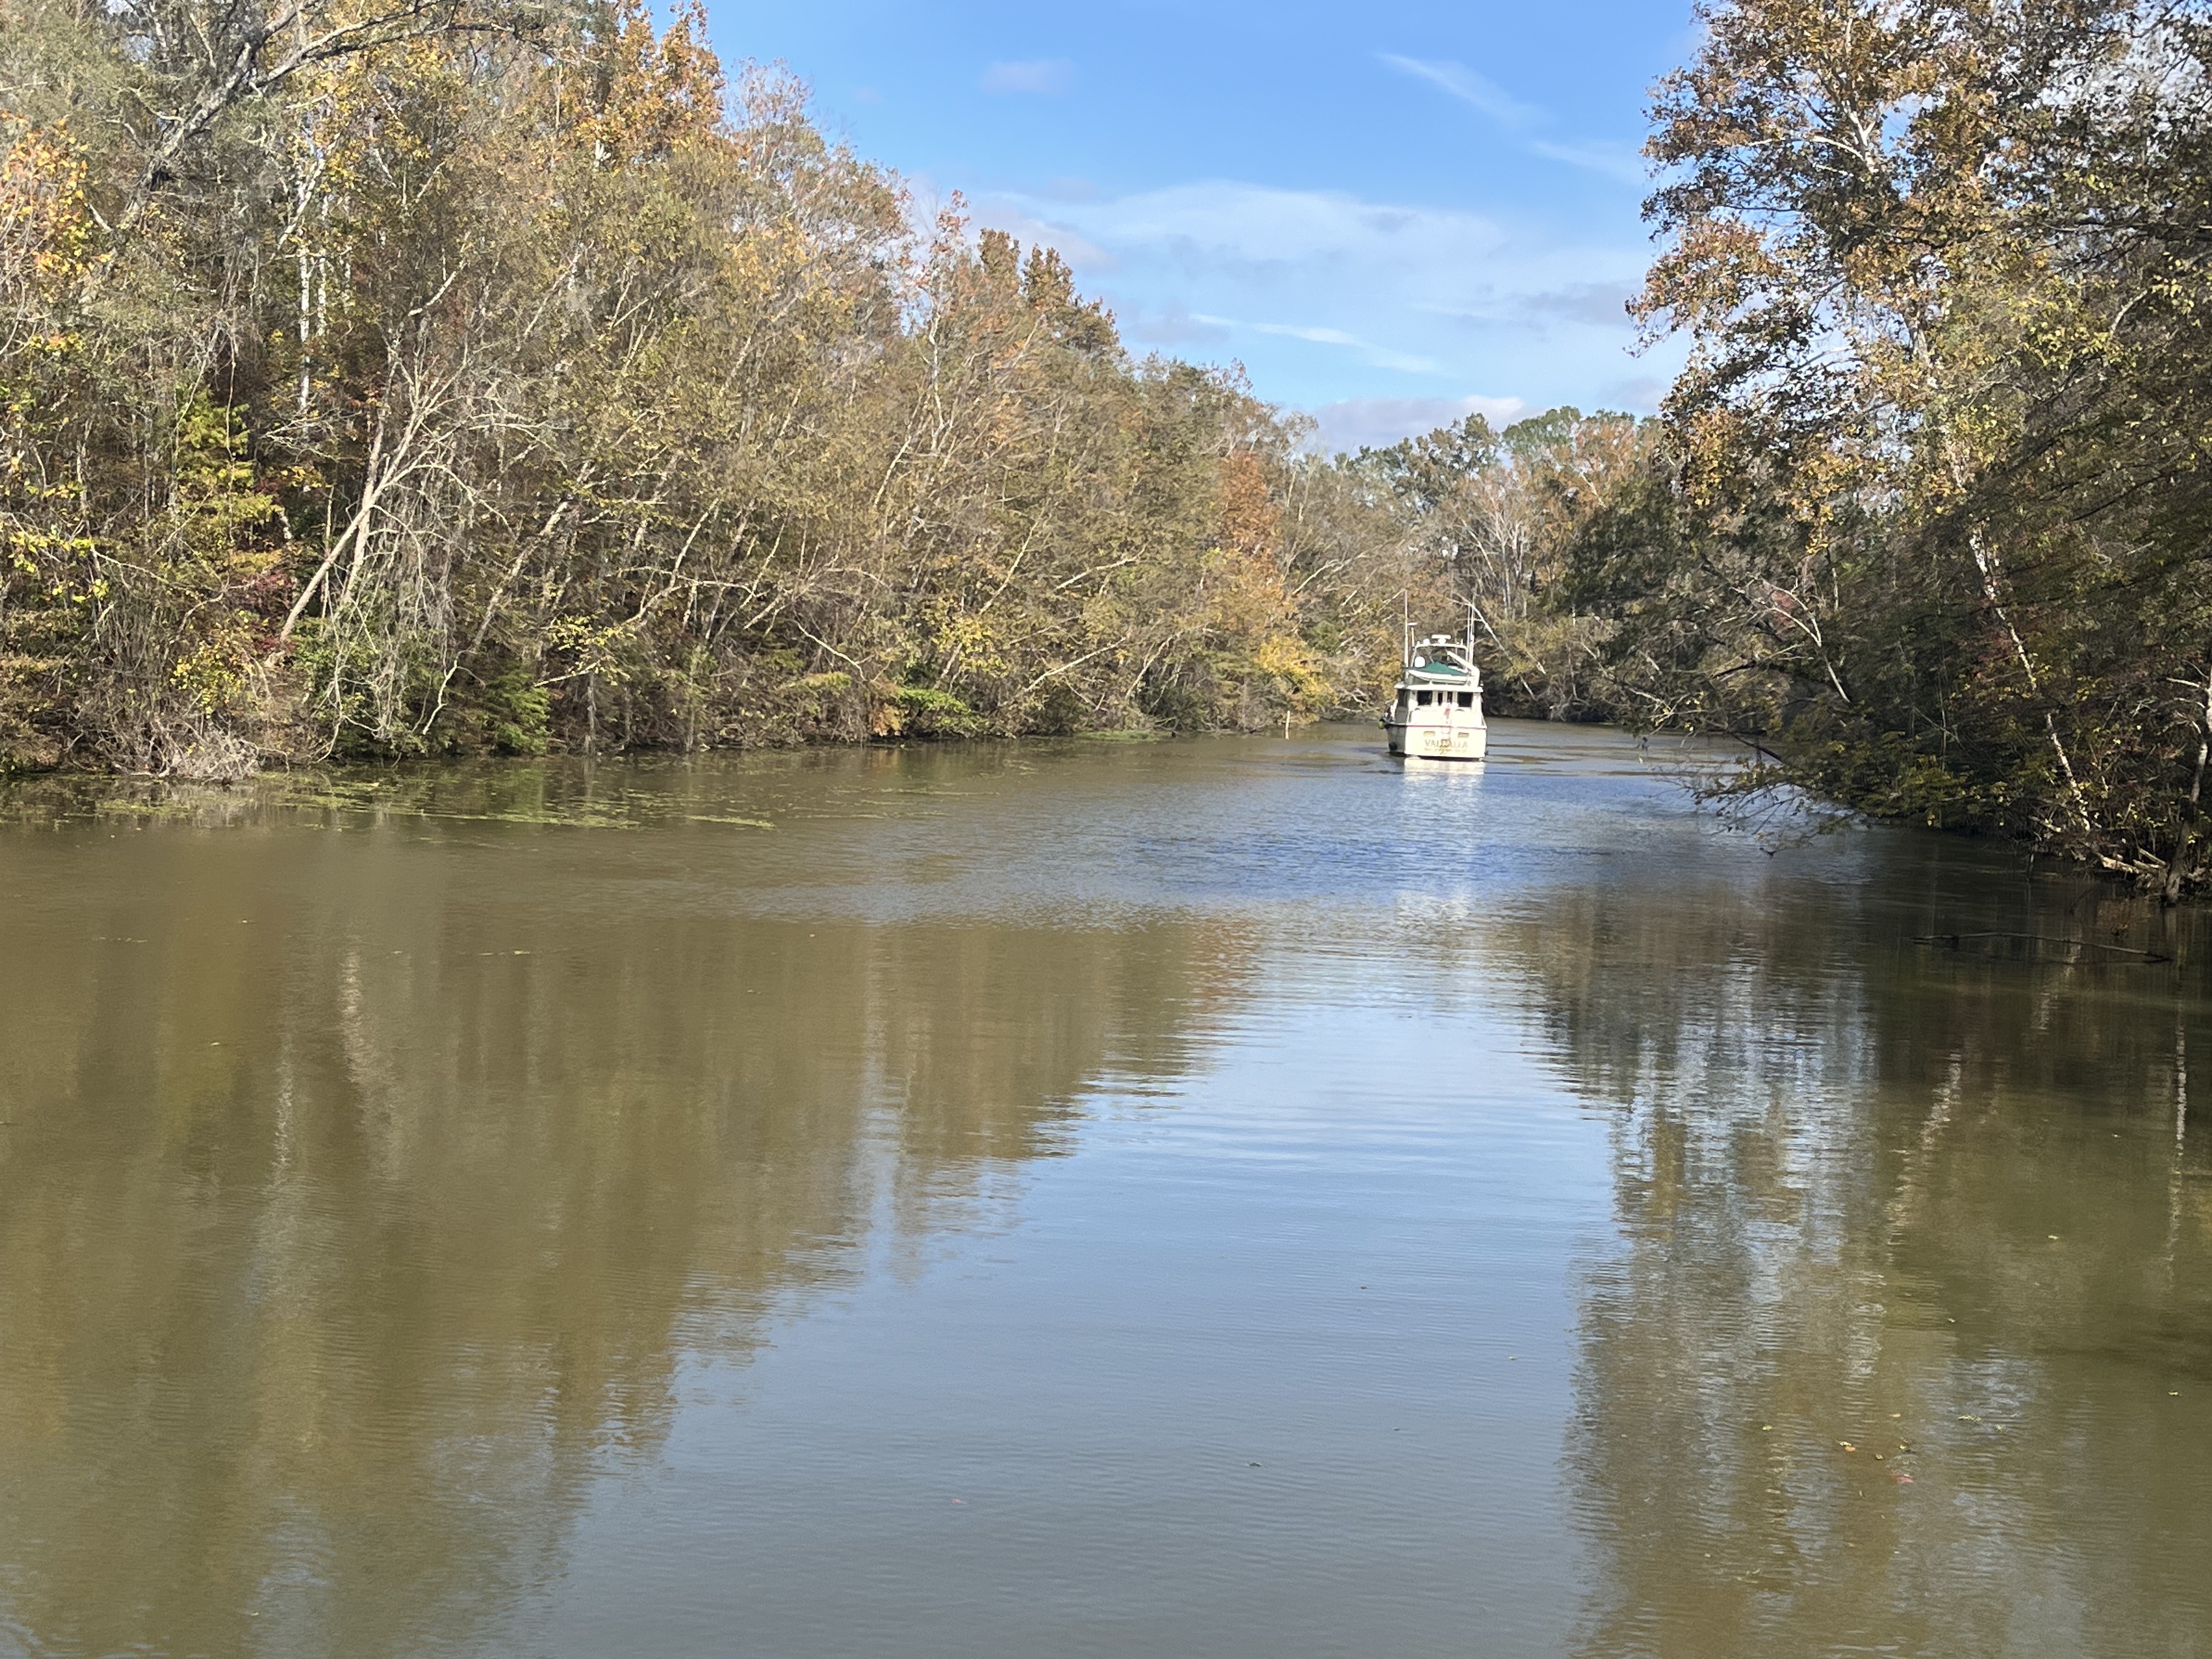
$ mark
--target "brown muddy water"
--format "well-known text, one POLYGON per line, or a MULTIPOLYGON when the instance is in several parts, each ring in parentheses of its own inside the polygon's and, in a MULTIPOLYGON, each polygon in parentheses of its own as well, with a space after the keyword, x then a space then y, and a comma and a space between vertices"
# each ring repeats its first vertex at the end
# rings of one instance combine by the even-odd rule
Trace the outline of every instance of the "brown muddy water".
POLYGON ((1861 829, 1775 851, 1698 813, 1675 779, 1616 735, 1499 722, 1486 767, 1399 766, 1359 727, 1269 739, 1042 744, 608 764, 509 764, 129 797, 16 785, 0 829, 0 1654, 892 1657, 2185 1655, 2212 1654, 2212 1076, 2206 925, 1984 843, 1861 829))

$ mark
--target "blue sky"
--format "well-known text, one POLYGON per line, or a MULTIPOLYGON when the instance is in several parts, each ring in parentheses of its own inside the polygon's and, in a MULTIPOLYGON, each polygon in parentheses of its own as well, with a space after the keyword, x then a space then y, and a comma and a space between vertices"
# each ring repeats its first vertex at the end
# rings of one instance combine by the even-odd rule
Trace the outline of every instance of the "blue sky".
POLYGON ((1316 414, 1333 447, 1387 441, 1479 409, 1496 418, 1559 404, 1650 410, 1680 358, 1668 345, 1635 356, 1633 328, 1620 309, 1652 252, 1638 208, 1648 188, 1639 155, 1648 87, 1694 44, 1687 0, 1554 0, 1549 4, 1155 3, 1116 0, 1077 7, 856 0, 708 0, 715 44, 727 60, 782 61, 813 86, 817 116, 861 153, 905 173, 926 204, 961 192, 977 222, 1059 246, 1087 291, 1109 300, 1133 349, 1245 365, 1260 395, 1316 414))

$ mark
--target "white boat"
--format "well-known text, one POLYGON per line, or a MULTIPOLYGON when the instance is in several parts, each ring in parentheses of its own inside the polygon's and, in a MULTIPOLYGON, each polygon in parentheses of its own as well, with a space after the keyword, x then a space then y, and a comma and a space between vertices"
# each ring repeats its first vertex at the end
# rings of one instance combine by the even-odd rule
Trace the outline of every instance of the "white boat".
POLYGON ((1473 627, 1464 640, 1436 634, 1414 642, 1409 633, 1395 700, 1383 720, 1391 754, 1407 757, 1480 761, 1486 754, 1486 742, 1480 674, 1473 655, 1473 627))

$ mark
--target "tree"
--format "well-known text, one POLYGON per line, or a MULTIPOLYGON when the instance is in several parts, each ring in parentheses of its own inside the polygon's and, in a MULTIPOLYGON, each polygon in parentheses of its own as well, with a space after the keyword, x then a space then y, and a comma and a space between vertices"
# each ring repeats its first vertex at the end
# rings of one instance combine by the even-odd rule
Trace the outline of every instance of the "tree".
POLYGON ((1329 514, 1295 515, 1328 468, 1295 454, 1296 428, 1231 376, 1130 356, 1060 258, 952 216, 917 234, 900 180, 823 137, 789 77, 750 69, 726 82, 692 11, 659 28, 635 1, 389 0, 363 9, 159 0, 86 14, 61 0, 32 0, 0 30, 0 79, 18 106, 0 129, 0 276, 7 307, 0 617, 0 763, 230 775, 264 757, 778 742, 1125 726, 1259 725, 1371 700, 1381 659, 1370 579, 1401 589, 1388 515, 1343 492, 1329 514))
POLYGON ((2016 834, 2160 883, 2171 894, 2204 873, 2195 842, 2208 660, 2203 471, 2209 413, 2198 305, 2208 115, 2202 10, 2076 0, 2035 11, 1942 0, 1891 6, 1742 0, 1705 9, 1698 58, 1662 84, 1650 155, 1669 172, 1650 210, 1670 240, 1641 301, 1647 319, 1690 333, 1693 355, 1667 407, 1688 529, 1680 553, 1705 574, 1638 596, 1705 648, 1685 653, 1691 675, 1753 672, 1766 681, 1780 774, 1878 812, 2016 834))

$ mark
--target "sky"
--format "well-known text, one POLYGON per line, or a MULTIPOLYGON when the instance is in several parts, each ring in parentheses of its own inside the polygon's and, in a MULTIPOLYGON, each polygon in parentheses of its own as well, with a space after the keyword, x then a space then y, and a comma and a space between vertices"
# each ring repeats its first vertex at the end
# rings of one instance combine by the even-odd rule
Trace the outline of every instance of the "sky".
POLYGON ((1654 251, 1639 210, 1650 186, 1640 155, 1650 85, 1695 46, 1688 0, 1468 0, 1464 3, 1101 0, 1078 6, 998 3, 995 0, 708 0, 713 40, 726 61, 781 62, 812 86, 817 116, 833 135, 907 177, 924 210, 963 197, 975 222, 1059 248, 1085 293, 1107 301, 1131 349, 1244 368, 1259 396, 1316 416, 1325 449, 1384 443, 1479 410, 1496 422, 1558 404, 1650 411, 1681 357, 1671 342, 1642 351, 1623 307, 1654 251))

